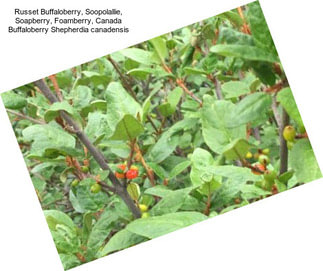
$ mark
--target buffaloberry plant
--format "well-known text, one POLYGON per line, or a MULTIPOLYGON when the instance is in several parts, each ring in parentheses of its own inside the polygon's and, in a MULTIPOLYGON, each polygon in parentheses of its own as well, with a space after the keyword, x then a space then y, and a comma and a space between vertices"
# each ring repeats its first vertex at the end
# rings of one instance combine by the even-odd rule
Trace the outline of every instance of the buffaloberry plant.
POLYGON ((70 268, 242 206, 322 177, 286 77, 258 2, 249 4, 117 52, 4 93, 2 97, 59 254, 65 269, 70 268))

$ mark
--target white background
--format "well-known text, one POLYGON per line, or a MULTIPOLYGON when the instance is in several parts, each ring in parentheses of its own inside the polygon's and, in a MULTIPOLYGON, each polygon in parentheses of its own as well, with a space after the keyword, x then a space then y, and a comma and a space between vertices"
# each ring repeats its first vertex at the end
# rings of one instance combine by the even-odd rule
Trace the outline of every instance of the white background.
MULTIPOLYGON (((0 78, 0 91, 5 91, 48 75, 93 59, 114 51, 167 32, 238 6, 248 2, 229 0, 206 1, 200 0, 195 2, 166 0, 160 1, 66 1, 56 0, 50 3, 38 0, 20 1, 1 1, 0 16, 1 23, 0 78), (53 35, 49 36, 33 35, 8 35, 7 27, 13 20, 13 11, 15 7, 24 8, 118 8, 123 10, 125 24, 132 29, 129 35, 53 35)), ((322 179, 275 196, 167 235, 79 267, 74 270, 204 270, 208 269, 225 270, 323 270, 322 250, 323 242, 323 215, 322 198, 323 186, 322 179)), ((0 207, 1 212, 0 229, 0 270, 63 270, 57 253, 32 185, 19 148, 1 102, 0 107, 0 207)), ((273 37, 320 165, 323 169, 322 126, 323 107, 322 102, 322 67, 323 59, 321 38, 322 28, 322 10, 319 0, 287 1, 260 0, 273 37)))

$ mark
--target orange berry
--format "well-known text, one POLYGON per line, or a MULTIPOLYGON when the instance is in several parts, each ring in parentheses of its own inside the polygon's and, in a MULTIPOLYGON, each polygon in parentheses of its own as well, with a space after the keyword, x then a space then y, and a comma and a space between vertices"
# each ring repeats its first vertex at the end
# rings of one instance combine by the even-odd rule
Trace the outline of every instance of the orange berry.
POLYGON ((263 174, 258 171, 264 172, 266 169, 264 165, 259 163, 255 164, 254 167, 258 170, 252 170, 252 173, 256 175, 260 175, 263 174))

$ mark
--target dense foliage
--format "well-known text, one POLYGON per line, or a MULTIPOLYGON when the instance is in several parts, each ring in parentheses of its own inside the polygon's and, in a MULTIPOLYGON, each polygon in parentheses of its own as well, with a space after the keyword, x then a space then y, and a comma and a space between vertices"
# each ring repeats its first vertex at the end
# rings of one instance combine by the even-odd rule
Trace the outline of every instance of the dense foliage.
POLYGON ((318 178, 321 174, 292 94, 258 2, 205 20, 46 78, 43 84, 29 84, 6 93, 2 96, 62 262, 67 269, 211 217, 318 178), (69 116, 81 129, 98 152, 103 154, 109 169, 100 167, 93 155, 93 151, 84 145, 80 133, 65 119, 69 116), (49 101, 44 93, 47 84, 59 102, 49 101), (123 200, 130 196, 130 203, 123 200))

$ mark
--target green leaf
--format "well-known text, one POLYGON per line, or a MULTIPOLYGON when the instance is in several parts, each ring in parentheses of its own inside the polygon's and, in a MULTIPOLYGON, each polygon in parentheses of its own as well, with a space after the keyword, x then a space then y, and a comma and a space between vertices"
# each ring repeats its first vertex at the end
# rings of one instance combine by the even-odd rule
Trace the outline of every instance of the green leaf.
POLYGON ((114 228, 114 223, 119 217, 117 214, 109 209, 106 209, 102 214, 98 221, 95 223, 89 236, 87 243, 87 251, 94 256, 96 252, 103 243, 110 233, 114 228))
POLYGON ((114 235, 99 253, 100 257, 104 256, 112 252, 121 250, 132 246, 137 244, 148 240, 148 239, 140 235, 138 235, 127 230, 128 229, 123 229, 114 235))
POLYGON ((159 163, 166 159, 175 149, 179 142, 180 138, 177 136, 172 136, 172 133, 168 132, 169 133, 165 132, 151 149, 149 154, 152 161, 156 163, 159 163))
POLYGON ((153 45, 153 46, 158 57, 161 63, 164 63, 165 58, 169 57, 168 56, 168 51, 165 40, 162 36, 161 36, 154 38, 148 41, 153 45))
POLYGON ((221 45, 216 45, 211 47, 210 50, 211 52, 224 56, 238 57, 241 58, 248 60, 258 61, 271 62, 275 62, 279 61, 278 57, 276 55, 268 53, 266 50, 253 46, 231 44, 225 45, 219 44, 221 45))
POLYGON ((14 91, 7 91, 9 92, 2 93, 1 96, 3 102, 5 107, 8 109, 20 109, 26 106, 27 105, 27 101, 26 98, 13 92, 14 91))
POLYGON ((81 115, 84 117, 88 116, 89 113, 95 111, 95 110, 99 110, 105 112, 107 109, 107 102, 104 100, 95 100, 91 102, 86 106, 84 106, 81 110, 81 115))
POLYGON ((251 92, 255 92, 260 87, 261 83, 261 81, 251 72, 247 72, 244 79, 243 78, 243 83, 246 84, 251 92))
POLYGON ((77 108, 82 108, 89 105, 91 100, 92 100, 92 91, 89 87, 80 85, 71 91, 70 95, 72 99, 73 103, 73 106, 77 108))
POLYGON ((295 170, 295 175, 299 183, 306 183, 322 177, 322 173, 321 172, 313 151, 310 143, 308 139, 301 139, 296 142, 293 147, 290 153, 290 165, 293 170, 295 170))
POLYGON ((247 15, 249 22, 251 30, 252 36, 257 47, 263 48, 264 49, 270 53, 277 55, 277 53, 268 27, 264 16, 259 3, 260 2, 256 1, 249 4, 248 5, 248 10, 247 15))
POLYGON ((165 103, 164 103, 158 106, 158 109, 161 114, 165 117, 171 116, 175 111, 175 109, 170 105, 171 104, 167 102, 165 103))
POLYGON ((83 80, 82 78, 81 83, 88 83, 89 80, 91 82, 95 85, 93 86, 98 86, 102 84, 104 85, 108 84, 111 78, 105 74, 101 74, 93 71, 82 71, 83 76, 84 74, 85 80, 83 80))
POLYGON ((215 164, 215 162, 212 156, 209 152, 205 150, 200 148, 196 148, 193 153, 191 157, 192 164, 192 168, 190 174, 191 181, 194 186, 199 186, 203 184, 204 182, 208 182, 212 180, 213 176, 210 172, 210 168, 215 164))
POLYGON ((172 192, 172 190, 171 190, 165 186, 161 185, 156 185, 156 186, 146 189, 144 193, 150 195, 152 195, 160 197, 164 197, 168 195, 168 194, 172 192))
POLYGON ((216 192, 215 197, 217 200, 215 203, 214 208, 222 208, 227 205, 232 203, 232 202, 241 192, 243 188, 247 182, 256 182, 261 180, 262 178, 261 176, 255 175, 252 173, 250 169, 236 166, 227 165, 225 166, 220 166, 214 167, 210 169, 213 174, 217 176, 221 176, 227 179, 221 183, 223 184, 221 186, 216 192))
POLYGON ((72 189, 70 189, 69 194, 69 200, 72 206, 75 211, 75 212, 80 213, 86 213, 86 212, 82 206, 81 205, 75 194, 72 189))
POLYGON ((150 67, 137 67, 139 68, 135 68, 128 71, 127 74, 137 77, 143 80, 145 80, 147 76, 147 75, 151 74, 159 78, 166 77, 173 77, 174 79, 174 75, 167 72, 163 69, 160 67, 148 68, 150 67))
POLYGON ((79 247, 81 243, 80 239, 79 239, 75 230, 73 230, 65 225, 61 224, 57 224, 55 230, 51 230, 51 233, 55 243, 57 249, 59 253, 75 253, 79 251, 79 247))
POLYGON ((242 186, 241 193, 242 193, 241 197, 246 200, 255 199, 255 198, 264 197, 268 195, 271 195, 271 192, 264 190, 254 185, 253 185, 249 184, 251 185, 246 185, 242 186))
POLYGON ((262 92, 258 92, 249 95, 237 103, 236 107, 231 112, 230 127, 236 127, 250 122, 255 121, 264 116, 270 108, 272 100, 270 95, 262 92))
MULTIPOLYGON (((62 147, 56 148, 46 148, 43 153, 43 157, 50 158, 55 158, 61 155, 63 156, 67 156, 67 155, 75 157, 78 157, 84 155, 84 153, 80 150, 70 147, 60 146, 62 147)), ((33 155, 29 155, 29 157, 34 157, 33 155)))
POLYGON ((283 107, 291 118, 297 123, 299 127, 301 132, 305 132, 305 128, 299 112, 294 98, 292 92, 290 88, 283 88, 277 95, 277 100, 283 107))
POLYGON ((147 163, 149 167, 153 170, 156 175, 163 180, 166 178, 167 178, 168 175, 166 171, 161 166, 157 164, 152 162, 149 162, 147 163))
POLYGON ((219 15, 216 16, 223 19, 226 19, 230 21, 234 25, 238 27, 242 26, 244 22, 243 21, 241 17, 236 12, 232 11, 229 11, 225 12, 219 15))
POLYGON ((223 84, 222 85, 222 90, 224 95, 226 99, 236 98, 243 95, 248 94, 250 91, 249 87, 243 82, 239 81, 230 81, 223 84))
POLYGON ((137 62, 142 64, 149 65, 153 64, 152 55, 152 53, 141 49, 135 48, 128 48, 120 51, 121 54, 137 62))
POLYGON ((171 171, 169 175, 169 179, 173 179, 174 178, 182 172, 188 167, 191 165, 191 161, 182 161, 184 162, 180 163, 174 167, 171 171))
POLYGON ((85 243, 88 239, 90 232, 91 234, 92 226, 92 218, 93 220, 92 213, 90 212, 88 212, 83 215, 83 220, 82 237, 82 243, 85 243))
POLYGON ((56 210, 45 210, 44 213, 47 222, 53 238, 56 246, 59 253, 63 252, 64 253, 74 253, 78 251, 80 243, 80 240, 77 235, 76 227, 73 222, 71 218, 66 214, 60 211, 56 210))
POLYGON ((244 45, 250 45, 250 46, 254 45, 253 39, 251 35, 245 34, 241 32, 230 27, 222 26, 219 31, 219 35, 217 43, 237 44, 244 45))
POLYGON ((126 229, 129 231, 147 238, 152 239, 185 227, 207 219, 207 216, 197 212, 179 212, 177 213, 167 214, 160 216, 138 219, 134 221, 127 225, 126 229))
MULTIPOLYGON (((104 114, 100 112, 92 112, 94 113, 89 113, 88 117, 88 121, 86 126, 84 130, 85 134, 89 137, 89 139, 93 142, 103 137, 108 129, 109 129, 109 127, 107 123, 107 116, 104 114)), ((109 135, 112 132, 108 132, 109 135)))
POLYGON ((56 230, 56 227, 59 223, 68 227, 72 230, 74 230, 76 229, 74 223, 70 217, 66 214, 60 211, 56 210, 44 210, 44 214, 49 227, 52 230, 56 230))
POLYGON ((31 149, 30 154, 41 156, 43 155, 46 149, 55 149, 59 150, 62 149, 63 151, 67 148, 75 148, 75 138, 71 135, 64 131, 60 126, 55 123, 51 123, 44 125, 33 125, 26 128, 22 131, 23 136, 26 141, 32 141, 31 149))
POLYGON ((171 213, 174 213, 180 209, 180 208, 184 203, 186 198, 191 191, 193 187, 188 188, 176 190, 175 191, 169 190, 167 194, 150 210, 150 213, 155 216, 171 213))
POLYGON ((64 270, 67 270, 77 266, 81 264, 81 261, 73 254, 63 253, 59 253, 59 256, 64 268, 64 270))
POLYGON ((75 208, 75 210, 79 212, 81 211, 85 212, 90 211, 95 212, 100 210, 107 203, 108 199, 108 198, 107 194, 101 191, 101 192, 95 194, 90 191, 90 187, 96 182, 90 178, 86 178, 88 179, 83 179, 76 188, 75 199, 71 200, 73 206, 74 208, 76 203, 77 209, 75 208))
POLYGON ((239 167, 237 166, 226 165, 222 166, 217 166, 210 168, 211 172, 215 175, 224 177, 235 180, 236 181, 242 183, 244 183, 248 181, 258 181, 260 177, 258 175, 254 175, 249 168, 239 167))
POLYGON ((176 87, 175 89, 168 94, 167 98, 167 102, 163 104, 161 104, 158 108, 161 114, 165 117, 167 117, 171 115, 176 111, 176 107, 179 102, 183 92, 181 88, 180 87, 176 87))
POLYGON ((144 128, 142 124, 136 118, 131 115, 127 114, 128 115, 124 115, 124 116, 117 125, 113 135, 110 138, 110 140, 125 140, 130 141, 134 139, 142 133, 144 132, 144 128))
POLYGON ((74 108, 66 101, 62 101, 64 102, 59 102, 53 103, 50 107, 46 112, 44 116, 45 121, 48 122, 52 121, 54 119, 59 116, 60 112, 60 111, 64 111, 70 115, 72 116, 76 114, 75 113, 74 108))
POLYGON ((129 195, 134 201, 138 201, 138 200, 140 196, 140 187, 137 183, 133 182, 132 182, 127 185, 127 191, 129 195))
POLYGON ((151 96, 148 96, 144 102, 142 106, 143 110, 142 123, 145 123, 148 115, 150 111, 151 107, 151 96))
POLYGON ((177 87, 169 93, 167 99, 169 103, 170 103, 173 108, 177 108, 176 107, 179 102, 182 95, 183 91, 180 87, 177 87))
POLYGON ((205 95, 203 101, 203 105, 201 118, 202 122, 202 132, 205 143, 209 146, 211 150, 217 153, 221 154, 224 148, 234 140, 237 138, 241 138, 245 137, 245 126, 241 125, 237 125, 234 127, 229 125, 232 121, 232 114, 236 109, 236 105, 228 101, 222 100, 215 100, 211 96, 205 95))
POLYGON ((290 179, 294 176, 294 170, 290 170, 284 173, 279 176, 278 175, 278 180, 283 183, 286 184, 287 184, 290 179))
POLYGON ((275 178, 275 183, 278 190, 278 192, 283 192, 287 190, 287 188, 286 184, 283 183, 276 179, 275 178))
POLYGON ((206 75, 209 74, 205 71, 197 68, 185 67, 184 70, 185 74, 188 75, 206 75))
POLYGON ((250 62, 251 66, 255 72, 256 76, 259 77, 259 78, 263 84, 271 86, 275 84, 276 80, 276 76, 275 74, 271 63, 261 62, 250 62))
POLYGON ((106 136, 108 137, 112 135, 117 126, 126 114, 132 115, 133 117, 137 117, 138 113, 142 117, 142 111, 141 107, 126 91, 121 84, 116 82, 111 82, 108 86, 105 93, 105 98, 107 102, 107 116, 108 128, 106 136))
POLYGON ((233 141, 229 144, 223 149, 223 155, 229 160, 244 159, 245 156, 249 150, 250 147, 252 146, 247 140, 243 139, 240 138, 233 141))
POLYGON ((211 194, 219 188, 222 186, 221 182, 213 178, 212 180, 208 182, 204 182, 201 186, 198 191, 204 195, 208 196, 209 195, 211 194))

